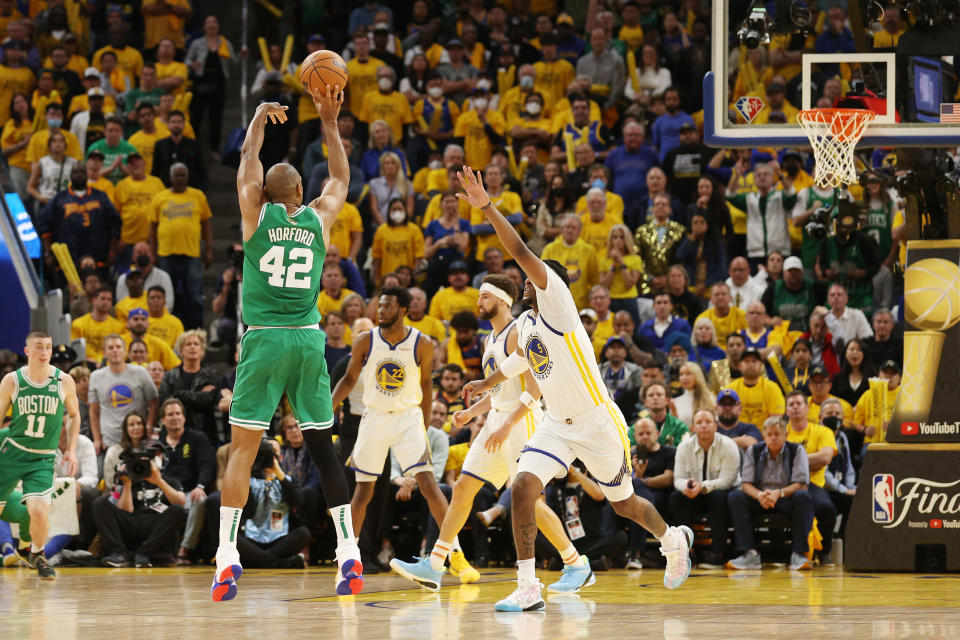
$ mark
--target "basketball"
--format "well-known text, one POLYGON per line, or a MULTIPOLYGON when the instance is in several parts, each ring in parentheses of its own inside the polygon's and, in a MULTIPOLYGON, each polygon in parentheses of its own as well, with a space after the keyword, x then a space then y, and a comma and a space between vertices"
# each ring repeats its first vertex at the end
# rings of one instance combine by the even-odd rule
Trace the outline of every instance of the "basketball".
POLYGON ((316 89, 325 94, 327 86, 338 86, 342 92, 348 81, 347 66, 341 56, 334 52, 327 50, 319 50, 309 55, 300 66, 300 80, 304 88, 312 95, 316 89))
POLYGON ((911 265, 906 271, 904 287, 905 319, 912 325, 923 330, 945 331, 960 321, 960 265, 944 259, 928 258, 911 265))

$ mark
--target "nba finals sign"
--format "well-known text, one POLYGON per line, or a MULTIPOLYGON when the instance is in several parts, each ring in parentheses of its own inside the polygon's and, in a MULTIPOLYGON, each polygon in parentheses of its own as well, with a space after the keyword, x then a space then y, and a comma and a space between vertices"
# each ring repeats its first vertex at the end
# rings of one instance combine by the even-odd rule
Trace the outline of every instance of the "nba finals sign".
POLYGON ((938 240, 934 241, 910 241, 907 247, 907 265, 904 275, 904 306, 905 326, 902 382, 893 413, 887 427, 886 441, 916 443, 939 442, 960 442, 960 329, 957 325, 960 320, 960 240, 938 240))

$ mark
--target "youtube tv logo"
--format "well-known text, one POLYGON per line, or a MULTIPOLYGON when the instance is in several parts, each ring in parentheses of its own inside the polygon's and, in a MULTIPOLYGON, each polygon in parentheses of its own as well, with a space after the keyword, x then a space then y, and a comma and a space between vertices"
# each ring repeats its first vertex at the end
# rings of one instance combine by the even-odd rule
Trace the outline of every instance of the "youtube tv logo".
POLYGON ((943 519, 931 519, 929 522, 929 527, 932 529, 943 529, 943 519))
POLYGON ((910 436, 918 435, 920 430, 918 422, 902 422, 900 428, 901 435, 910 436))

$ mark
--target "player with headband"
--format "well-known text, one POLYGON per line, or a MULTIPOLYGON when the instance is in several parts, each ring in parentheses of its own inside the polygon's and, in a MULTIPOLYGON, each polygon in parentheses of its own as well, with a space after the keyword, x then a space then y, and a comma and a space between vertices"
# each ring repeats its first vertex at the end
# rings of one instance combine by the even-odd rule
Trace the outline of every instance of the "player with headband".
MULTIPOLYGON (((403 562, 396 558, 390 561, 391 568, 399 574, 433 591, 440 588, 445 562, 456 536, 466 522, 475 497, 485 482, 499 488, 516 475, 518 456, 543 416, 539 400, 540 392, 532 373, 528 370, 521 375, 494 387, 482 399, 467 409, 455 412, 453 419, 456 426, 461 427, 477 416, 489 412, 485 423, 468 451, 461 474, 454 487, 451 503, 441 525, 439 536, 430 556, 413 562, 403 562)), ((484 276, 478 299, 479 318, 490 322, 493 330, 487 340, 482 360, 484 375, 488 376, 494 373, 517 347, 518 330, 510 309, 517 295, 516 286, 507 276, 497 274, 484 276)), ((537 526, 560 552, 565 566, 561 579, 550 586, 550 591, 573 592, 596 581, 587 558, 580 555, 568 537, 558 516, 541 500, 536 500, 535 512, 537 526)), ((451 558, 451 573, 459 576, 461 583, 475 582, 480 574, 470 566, 460 570, 451 558)))
POLYGON ((667 563, 663 585, 675 589, 685 582, 691 570, 689 551, 694 535, 688 527, 669 527, 651 503, 634 495, 626 425, 622 414, 610 398, 593 355, 591 342, 580 320, 578 310, 569 289, 570 282, 565 267, 557 261, 543 261, 532 252, 502 214, 496 209, 482 184, 481 175, 465 166, 458 176, 466 193, 456 196, 485 213, 502 244, 527 274, 523 299, 532 305, 532 312, 520 317, 518 346, 491 377, 464 385, 464 397, 484 392, 530 370, 536 378, 546 403, 547 414, 521 453, 512 493, 513 530, 518 560, 518 586, 512 594, 494 605, 497 611, 532 611, 545 608, 540 584, 535 575, 534 547, 537 534, 535 504, 546 483, 567 470, 578 457, 596 480, 617 514, 635 521, 658 538, 667 563))

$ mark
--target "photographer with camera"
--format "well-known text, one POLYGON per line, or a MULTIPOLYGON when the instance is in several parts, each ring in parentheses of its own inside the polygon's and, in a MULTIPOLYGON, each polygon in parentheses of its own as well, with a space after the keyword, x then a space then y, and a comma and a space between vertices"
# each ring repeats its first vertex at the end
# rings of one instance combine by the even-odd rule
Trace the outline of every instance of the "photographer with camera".
POLYGON ((853 204, 841 200, 836 221, 836 233, 825 239, 815 265, 815 276, 819 282, 839 283, 845 286, 849 295, 849 306, 862 310, 867 316, 873 312, 873 288, 872 281, 879 269, 882 261, 877 245, 870 236, 858 229, 858 220, 853 204))
POLYGON ((840 193, 835 187, 823 189, 815 184, 798 192, 798 198, 792 213, 792 220, 795 227, 799 227, 802 231, 801 259, 803 264, 805 275, 809 276, 813 275, 816 262, 826 238, 829 234, 832 221, 837 212, 840 193))
POLYGON ((230 265, 223 273, 217 281, 216 289, 218 293, 212 302, 212 309, 215 314, 222 314, 216 325, 217 340, 231 347, 236 343, 239 325, 241 321, 238 306, 241 285, 243 277, 243 265, 244 255, 242 243, 234 243, 228 250, 227 258, 230 265))
POLYGON ((199 430, 186 427, 186 417, 183 403, 175 397, 169 397, 162 403, 160 411, 162 425, 159 438, 166 449, 167 459, 165 473, 179 482, 181 488, 187 495, 184 507, 188 513, 183 539, 175 561, 182 566, 191 564, 190 553, 195 547, 204 524, 206 512, 204 507, 207 496, 207 487, 214 487, 216 471, 214 451, 207 437, 199 430))
POLYGON ((110 494, 97 498, 93 503, 93 516, 102 540, 102 566, 129 567, 132 559, 135 567, 152 567, 154 562, 161 564, 174 564, 172 553, 176 539, 186 520, 186 512, 183 507, 187 498, 177 479, 162 472, 166 458, 163 445, 158 440, 142 440, 138 446, 126 448, 120 455, 116 473, 119 483, 110 494))

